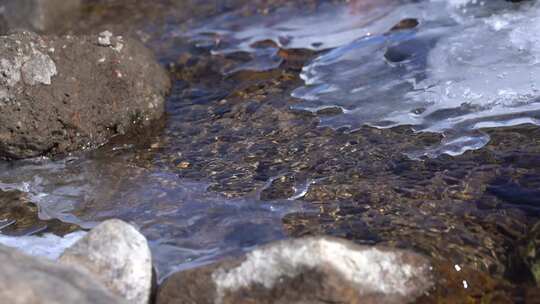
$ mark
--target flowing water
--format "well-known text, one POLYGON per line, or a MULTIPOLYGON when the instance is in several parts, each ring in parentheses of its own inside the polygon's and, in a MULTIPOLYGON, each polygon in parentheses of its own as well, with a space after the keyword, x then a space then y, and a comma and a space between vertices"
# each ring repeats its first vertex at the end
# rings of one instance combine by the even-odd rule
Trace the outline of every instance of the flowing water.
MULTIPOLYGON (((256 245, 285 237, 280 220, 286 213, 302 210, 302 202, 276 201, 260 202, 256 193, 252 196, 232 200, 207 191, 208 183, 181 179, 176 174, 155 168, 145 168, 128 162, 121 156, 84 155, 70 157, 56 161, 41 159, 23 161, 13 164, 2 163, 0 187, 4 190, 18 190, 28 194, 31 201, 38 205, 40 218, 44 220, 56 219, 90 229, 100 221, 110 218, 120 218, 133 223, 147 236, 154 253, 154 262, 162 277, 174 270, 199 265, 226 255, 237 254, 256 245)), ((83 235, 76 232, 65 236, 57 250, 52 249, 46 256, 56 256, 58 251, 83 235)), ((18 246, 24 247, 38 238, 30 237, 18 246)), ((41 252, 40 246, 47 247, 37 242, 30 251, 41 252)), ((10 238, 0 239, 2 243, 13 244, 10 238)), ((57 238, 49 236, 49 242, 53 244, 58 242, 57 238)))
POLYGON ((276 68, 283 61, 277 54, 277 48, 324 50, 333 49, 317 57, 303 68, 301 76, 306 84, 293 92, 293 96, 306 101, 293 107, 315 113, 327 108, 339 108, 342 114, 322 118, 321 126, 357 128, 366 125, 384 128, 410 124, 418 132, 437 132, 446 135, 441 144, 411 154, 412 157, 430 156, 435 157, 443 153, 458 155, 468 150, 481 148, 490 139, 479 130, 484 128, 532 123, 538 125, 538 79, 539 38, 536 33, 539 26, 540 7, 532 2, 526 5, 510 5, 502 1, 431 1, 358 1, 359 5, 346 6, 342 5, 322 4, 309 13, 278 10, 261 18, 251 16, 243 18, 230 14, 219 17, 193 32, 198 45, 212 43, 218 36, 220 41, 211 48, 214 54, 245 52, 252 54, 253 60, 225 71, 231 73, 245 69, 258 71, 276 68), (414 19, 420 25, 404 30, 388 31, 404 19, 414 19), (260 47, 257 42, 270 40, 274 43, 274 47, 260 47))
MULTIPOLYGON (((43 158, 0 163, 0 191, 18 191, 38 207, 40 221, 58 220, 85 230, 108 218, 120 218, 136 224, 149 239, 160 276, 217 260, 286 236, 324 233, 343 236, 362 243, 383 243, 391 246, 412 247, 434 257, 449 260, 496 277, 514 280, 512 272, 520 268, 511 263, 514 241, 526 242, 529 231, 540 215, 536 194, 540 174, 537 126, 540 118, 540 60, 540 5, 534 2, 431 0, 368 0, 360 1, 301 1, 237 3, 217 6, 211 1, 182 2, 158 1, 169 10, 147 11, 160 17, 112 22, 106 16, 119 7, 97 6, 87 11, 88 24, 122 29, 126 27, 140 36, 170 70, 176 83, 167 105, 165 126, 150 134, 117 139, 96 151, 87 151, 56 159, 43 158), (190 14, 189 5, 199 8, 190 14)), ((61 250, 85 233, 75 231, 60 238, 50 233, 51 229, 38 225, 15 236, 1 235, 0 242, 18 246, 30 253, 55 258, 61 250)), ((15 224, 9 216, 1 221, 3 230, 15 224)), ((517 282, 531 281, 530 274, 518 276, 517 282)), ((497 291, 499 285, 479 286, 497 291)))
POLYGON ((539 7, 535 4, 513 7, 492 1, 482 1, 468 5, 442 1, 412 4, 399 8, 401 14, 419 19, 420 27, 411 30, 384 34, 379 33, 359 39, 317 58, 303 69, 302 76, 306 85, 293 93, 296 97, 305 99, 306 103, 298 107, 317 112, 320 107, 337 106, 343 108, 343 115, 325 119, 323 124, 335 127, 346 126, 356 128, 363 124, 386 128, 401 125, 412 125, 417 132, 441 132, 446 136, 441 144, 426 150, 418 151, 415 156, 427 155, 435 158, 442 153, 457 155, 471 149, 477 149, 485 145, 489 138, 479 130, 484 128, 507 126, 529 123, 538 124, 539 94, 537 86, 539 81, 538 58, 539 41, 536 35, 538 25, 539 7))

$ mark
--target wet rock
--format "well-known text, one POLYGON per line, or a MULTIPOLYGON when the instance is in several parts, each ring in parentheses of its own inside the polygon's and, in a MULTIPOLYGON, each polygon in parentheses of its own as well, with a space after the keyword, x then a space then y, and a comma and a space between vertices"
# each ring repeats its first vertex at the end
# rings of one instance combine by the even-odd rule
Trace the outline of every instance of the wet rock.
POLYGON ((390 29, 390 31, 397 31, 401 30, 410 29, 417 27, 419 24, 418 20, 414 18, 408 18, 404 19, 399 22, 390 29))
POLYGON ((105 304, 124 303, 124 301, 113 295, 100 284, 84 273, 76 269, 48 261, 27 256, 12 249, 0 245, 0 290, 0 297, 2 303, 23 304, 58 304, 63 303, 94 304, 105 304))
POLYGON ((64 223, 56 219, 45 220, 38 217, 38 206, 31 202, 26 194, 17 190, 4 191, 0 189, 0 230, 2 234, 12 236, 30 235, 35 233, 50 232, 61 235, 80 229, 76 225, 64 223))
POLYGON ((237 260, 230 260, 184 272, 175 273, 164 282, 158 293, 158 304, 172 303, 403 303, 410 302, 423 294, 430 286, 430 266, 428 260, 411 252, 374 247, 360 246, 340 239, 325 237, 312 237, 282 241, 258 248, 237 260))
POLYGON ((109 31, 103 31, 105 32, 101 32, 98 37, 98 44, 101 46, 107 47, 112 45, 111 42, 112 33, 109 31))
POLYGON ((10 29, 24 29, 39 32, 46 32, 51 31, 63 26, 69 20, 76 20, 80 15, 82 0, 19 0, 15 1, 11 0, 0 0, 0 34, 5 33, 10 29), (1 25, 3 22, 4 26, 1 25))
POLYGON ((23 221, 26 219, 32 219, 37 217, 37 206, 34 205, 27 201, 23 193, 15 190, 9 191, 0 191, 0 220, 7 222, 14 222, 23 221))
POLYGON ((27 32, 21 32, 0 38, 0 122, 0 156, 6 158, 25 158, 48 154, 64 153, 84 148, 101 145, 114 135, 122 134, 136 126, 146 125, 162 116, 164 100, 170 86, 170 81, 166 73, 156 62, 149 50, 135 40, 112 35, 88 36, 43 37, 27 32), (107 45, 100 43, 104 38, 108 41, 107 45))
POLYGON ((537 286, 540 287, 540 222, 534 224, 526 237, 522 239, 516 247, 515 253, 511 260, 511 265, 510 270, 514 272, 510 275, 513 275, 522 279, 527 276, 525 274, 530 274, 531 281, 535 281, 537 286))
POLYGON ((145 237, 132 226, 120 220, 108 220, 95 227, 88 234, 65 251, 59 259, 60 263, 83 269, 90 273, 116 294, 126 299, 131 303, 139 304, 148 303, 152 281, 152 273, 151 254, 145 237))

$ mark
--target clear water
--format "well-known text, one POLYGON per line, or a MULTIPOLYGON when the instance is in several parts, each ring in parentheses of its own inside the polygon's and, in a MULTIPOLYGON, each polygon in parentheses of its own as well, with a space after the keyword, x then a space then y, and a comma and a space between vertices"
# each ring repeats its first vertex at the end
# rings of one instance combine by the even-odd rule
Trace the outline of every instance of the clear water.
POLYGON ((234 11, 203 22, 199 27, 187 32, 176 32, 177 35, 190 37, 196 45, 210 47, 213 54, 224 55, 241 52, 249 53, 252 57, 251 61, 226 69, 224 74, 230 74, 240 70, 259 71, 265 71, 278 67, 283 60, 277 55, 278 48, 295 49, 326 50, 344 45, 360 37, 384 30, 394 25, 399 19, 399 14, 395 10, 399 2, 390 0, 377 1, 360 1, 354 6, 335 5, 324 2, 313 7, 292 8, 286 6, 265 15, 258 14, 246 16, 242 16, 243 11, 234 11), (260 46, 258 42, 272 41, 274 46, 260 46))
POLYGON ((87 233, 83 231, 79 231, 70 233, 62 237, 49 233, 39 236, 33 235, 16 237, 3 235, 0 235, 0 243, 6 246, 16 248, 29 255, 44 257, 50 259, 58 259, 65 249, 72 245, 87 233))
POLYGON ((480 129, 529 123, 538 124, 540 105, 538 99, 540 40, 537 34, 540 23, 540 7, 533 4, 519 7, 502 1, 461 3, 455 2, 433 1, 402 6, 398 10, 409 17, 418 19, 421 25, 415 29, 362 37, 317 58, 303 69, 302 76, 306 85, 294 91, 293 96, 305 100, 297 108, 315 112, 329 106, 342 108, 343 115, 320 118, 323 126, 356 128, 366 125, 384 128, 410 124, 417 132, 436 132, 445 135, 440 145, 410 153, 411 157, 435 157, 441 154, 459 155, 468 150, 482 148, 490 139, 480 129))
POLYGON ((277 54, 278 48, 291 49, 331 50, 320 55, 303 68, 302 77, 306 84, 294 91, 293 96, 304 101, 294 108, 317 113, 327 108, 341 108, 342 115, 321 115, 321 125, 336 128, 346 127, 354 130, 364 125, 385 128, 408 124, 419 132, 435 132, 443 134, 444 140, 438 145, 409 153, 414 158, 425 156, 436 157, 441 154, 458 155, 484 146, 490 139, 480 129, 529 123, 538 124, 540 105, 538 99, 540 40, 540 5, 532 3, 518 5, 502 0, 487 1, 465 0, 427 0, 423 1, 353 1, 349 4, 322 4, 318 6, 292 10, 285 8, 260 16, 243 17, 239 11, 217 17, 187 34, 201 46, 210 48, 213 54, 248 53, 251 60, 223 71, 228 74, 243 70, 263 71, 275 68, 283 62, 277 54), (419 26, 413 29, 389 32, 394 25, 407 17, 419 20, 419 26))
MULTIPOLYGON (((302 48, 319 52, 317 57, 304 67, 301 75, 305 84, 294 91, 293 96, 303 101, 295 108, 316 113, 328 107, 343 109, 341 115, 320 115, 321 126, 358 128, 365 125, 381 128, 409 125, 419 132, 435 132, 444 134, 444 140, 437 146, 412 152, 410 157, 435 156, 445 153, 454 155, 484 146, 490 139, 481 129, 529 123, 539 124, 540 108, 538 97, 540 42, 540 5, 533 3, 517 5, 501 0, 485 1, 417 1, 368 0, 346 5, 326 3, 301 9, 287 6, 263 15, 244 16, 241 11, 232 11, 204 21, 187 31, 177 31, 173 25, 160 38, 188 37, 194 44, 223 56, 238 53, 249 54, 250 60, 223 70, 226 75, 242 70, 263 71, 277 68, 283 61, 278 55, 279 48, 293 49, 302 48), (387 31, 404 18, 417 18, 420 23, 417 28, 392 32, 387 31)), ((213 261, 225 255, 237 254, 256 245, 285 237, 282 221, 283 216, 291 212, 312 210, 300 201, 313 181, 301 181, 288 201, 261 201, 257 192, 244 197, 228 198, 207 191, 209 183, 179 178, 165 159, 175 151, 175 131, 183 127, 185 107, 198 106, 204 110, 205 103, 220 100, 223 96, 193 89, 193 96, 174 94, 168 108, 169 122, 163 134, 164 146, 151 152, 127 145, 78 154, 61 160, 37 159, 9 163, 0 161, 0 190, 18 189, 26 193, 39 207, 39 216, 44 219, 57 219, 89 228, 108 218, 120 218, 135 224, 149 239, 158 271, 162 277, 175 270, 185 269, 213 261), (133 161, 138 158, 151 161, 133 161)), ((30 253, 54 258, 81 233, 60 238, 50 235, 42 237, 30 236, 14 239, 0 235, 0 242, 20 247, 30 253)), ((173 59, 176 54, 174 49, 167 49, 165 53, 173 59)))
MULTIPOLYGON (((162 168, 149 168, 127 161, 125 152, 107 156, 97 153, 76 156, 61 160, 37 159, 8 163, 0 163, 0 189, 6 190, 17 189, 27 193, 32 201, 38 205, 41 219, 59 219, 65 222, 77 224, 84 228, 91 228, 99 222, 111 218, 120 218, 136 225, 149 240, 153 253, 154 262, 162 278, 172 271, 210 262, 224 256, 238 254, 256 245, 285 237, 281 220, 285 214, 304 209, 303 203, 289 200, 269 202, 259 201, 257 192, 250 197, 231 199, 206 191, 207 183, 180 179, 177 175, 162 168)), ((76 233, 61 238, 50 235, 15 238, 0 236, 0 243, 21 248, 30 253, 54 258, 80 235, 76 233)))

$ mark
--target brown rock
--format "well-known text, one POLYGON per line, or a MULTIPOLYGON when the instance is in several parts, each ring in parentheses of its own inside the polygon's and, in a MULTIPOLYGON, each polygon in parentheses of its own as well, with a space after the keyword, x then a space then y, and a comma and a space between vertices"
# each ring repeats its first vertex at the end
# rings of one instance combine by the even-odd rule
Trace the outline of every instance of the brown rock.
POLYGON ((424 293, 431 286, 429 262, 424 257, 408 251, 356 245, 344 240, 326 237, 319 238, 312 237, 277 242, 256 249, 240 259, 226 261, 184 272, 175 273, 165 281, 158 291, 158 304, 181 303, 406 303, 412 301, 424 293))
POLYGON ((63 153, 103 144, 114 135, 121 134, 138 125, 144 125, 161 117, 164 112, 164 99, 170 87, 170 81, 167 74, 157 63, 148 49, 135 40, 106 33, 96 36, 41 37, 27 32, 21 32, 6 36, 0 36, 0 154, 2 158, 25 158, 48 154, 63 153))

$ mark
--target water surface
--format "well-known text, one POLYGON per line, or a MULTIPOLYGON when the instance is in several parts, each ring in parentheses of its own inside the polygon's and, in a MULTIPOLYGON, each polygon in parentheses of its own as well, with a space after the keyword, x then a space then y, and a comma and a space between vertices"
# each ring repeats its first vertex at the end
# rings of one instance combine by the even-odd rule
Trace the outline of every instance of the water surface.
MULTIPOLYGON (((124 22, 152 48, 174 78, 174 89, 167 103, 164 127, 151 134, 134 134, 93 151, 86 151, 55 159, 42 158, 13 162, 0 162, 0 190, 19 190, 37 205, 41 220, 56 219, 87 230, 107 218, 121 218, 134 224, 148 237, 160 276, 211 262, 290 235, 327 234, 342 236, 357 242, 409 248, 497 279, 516 271, 520 282, 532 282, 529 273, 511 263, 540 214, 536 191, 540 174, 538 121, 538 30, 540 6, 532 2, 517 4, 504 1, 362 1, 286 1, 273 4, 259 1, 218 6, 201 1, 188 2, 184 11, 166 1, 158 1, 168 9, 156 10, 125 4, 139 16, 149 13, 153 17, 115 20, 106 17, 123 8, 105 6, 88 12, 83 22, 121 31, 124 22), (189 4, 200 8, 189 17, 189 4)), ((0 237, 0 242, 19 245, 31 253, 54 257, 73 240, 74 234, 61 239, 40 228, 27 230, 23 238, 0 237)), ((447 287, 455 294, 474 297, 488 290, 498 293, 500 285, 475 282, 475 276, 449 268, 459 285, 447 287), (465 291, 462 281, 469 280, 465 291)), ((0 227, 13 222, 8 217, 0 227)))

